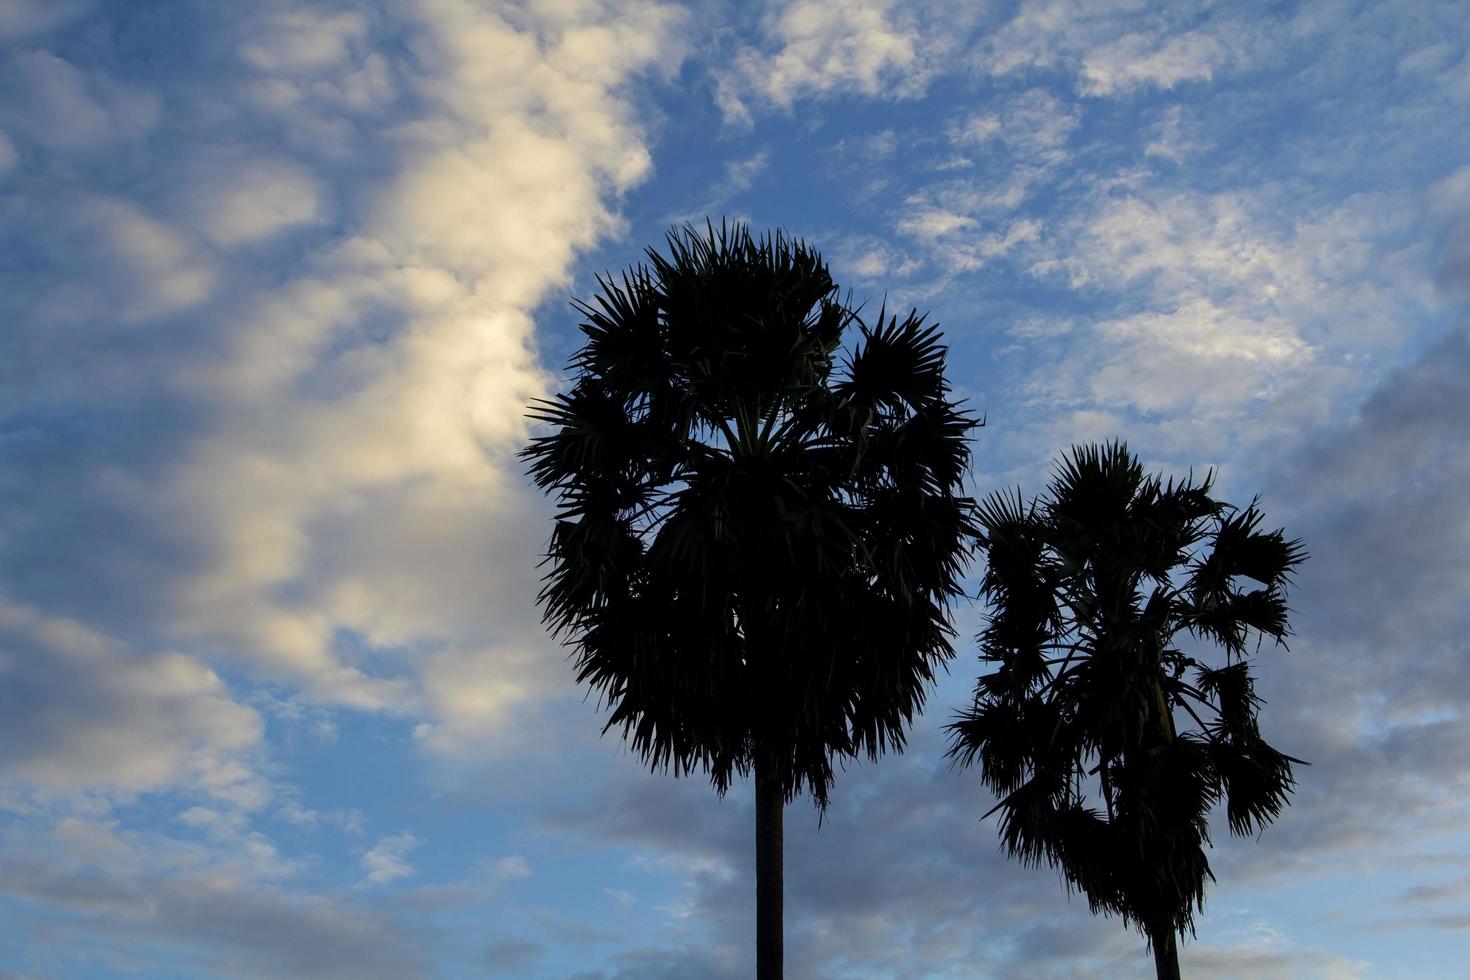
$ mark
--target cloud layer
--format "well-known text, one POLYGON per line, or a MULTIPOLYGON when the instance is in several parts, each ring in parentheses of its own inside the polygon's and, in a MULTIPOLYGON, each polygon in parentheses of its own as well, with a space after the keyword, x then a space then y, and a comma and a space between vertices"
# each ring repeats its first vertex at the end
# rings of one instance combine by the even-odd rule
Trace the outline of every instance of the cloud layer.
MULTIPOLYGON (((1118 5, 1036 0, 1007 5, 790 0, 739 12, 714 4, 436 0, 226 5, 12 1, 0 11, 0 673, 0 975, 48 975, 689 977, 750 975, 750 800, 639 771, 577 694, 533 607, 548 506, 526 492, 515 459, 528 399, 552 390, 571 338, 562 304, 599 263, 621 266, 673 216, 724 210, 811 234, 862 299, 931 308, 948 331, 957 385, 990 420, 978 443, 976 487, 1037 486, 1049 457, 1072 440, 1121 436, 1161 467, 1219 466, 1228 497, 1264 491, 1268 517, 1307 539, 1291 652, 1262 651, 1259 666, 1271 740, 1312 761, 1292 809, 1260 841, 1220 841, 1204 928, 1183 954, 1191 975, 1347 977, 1421 971, 1466 927, 1466 645, 1463 393, 1469 387, 1470 137, 1454 126, 1470 99, 1459 4, 1118 5)), ((788 815, 788 964, 792 977, 1148 976, 1140 939, 1067 898, 1055 875, 1003 859, 977 781, 944 766, 941 727, 978 668, 963 652, 902 756, 842 773, 823 827, 799 804, 788 815)), ((961 606, 962 636, 983 611, 961 606)))

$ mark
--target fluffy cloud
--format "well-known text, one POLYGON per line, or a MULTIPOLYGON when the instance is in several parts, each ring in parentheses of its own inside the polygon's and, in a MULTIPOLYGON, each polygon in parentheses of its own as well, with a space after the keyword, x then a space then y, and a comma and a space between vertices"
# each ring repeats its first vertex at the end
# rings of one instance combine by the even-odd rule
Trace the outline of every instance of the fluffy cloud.
MULTIPOLYGON (((523 651, 540 640, 530 599, 542 512, 522 497, 511 454, 525 436, 524 405, 551 385, 534 349, 532 311, 566 276, 572 257, 618 227, 613 200, 649 172, 642 132, 620 88, 636 74, 677 62, 676 11, 655 4, 500 11, 457 0, 326 13, 278 3, 227 16, 190 18, 208 55, 152 81, 78 64, 65 28, 5 63, 14 85, 1 122, 36 193, 5 205, 32 242, 4 267, 7 311, 20 339, 11 409, 55 408, 21 431, 19 459, 32 475, 79 488, 56 498, 23 481, 0 552, 0 567, 18 599, 81 621, 123 626, 155 645, 210 652, 255 676, 280 680, 316 700, 460 723, 471 713, 529 698, 552 676, 523 651), (92 608, 60 583, 81 552, 63 546, 78 510, 109 517, 128 537, 105 540, 73 574, 111 599, 92 608), (44 178, 62 162, 85 168, 99 150, 123 155, 111 165, 139 177, 124 194, 44 178), (19 578, 42 557, 56 579, 19 578), (73 420, 108 417, 107 432, 73 420), (124 328, 145 341, 113 339, 124 328)), ((140 42, 157 10, 115 10, 114 46, 140 42)), ((121 48, 91 58, 96 65, 123 65, 134 52, 121 48)))
POLYGON ((130 794, 186 783, 223 799, 258 807, 268 792, 250 764, 263 741, 263 721, 254 710, 235 701, 218 675, 196 659, 177 652, 141 654, 74 621, 44 616, 33 608, 0 600, 0 778, 53 791, 108 791, 130 794))
POLYGON ((1060 216, 1020 258, 1038 281, 1087 298, 1093 313, 1083 322, 1070 315, 1047 327, 1045 313, 1018 320, 1005 353, 1017 367, 1033 356, 1035 368, 1015 392, 1035 408, 1026 438, 1050 447, 1121 430, 1153 458, 1191 465, 1220 461, 1253 446, 1270 447, 1278 460, 1308 429, 1325 424, 1366 392, 1371 367, 1402 343, 1404 325, 1438 311, 1425 273, 1423 245, 1403 243, 1414 213, 1413 197, 1354 196, 1289 225, 1279 219, 1279 191, 1202 193, 1196 190, 1167 190, 1168 182, 1110 184, 1104 180, 1060 216))
POLYGON ((25 40, 0 58, 6 98, 0 112, 0 313, 7 325, 0 377, 0 700, 0 902, 27 942, 28 964, 106 961, 117 969, 249 977, 425 976, 446 954, 424 916, 530 872, 524 860, 508 858, 473 882, 405 890, 421 834, 395 833, 366 846, 360 812, 309 809, 277 756, 303 722, 330 734, 344 705, 407 720, 427 754, 490 753, 513 714, 560 690, 567 678, 536 620, 534 570, 548 513, 522 490, 514 452, 525 439, 525 403, 555 384, 535 349, 535 315, 567 278, 574 256, 619 230, 618 197, 650 172, 643 128, 625 89, 634 78, 678 65, 677 9, 653 3, 522 8, 447 0, 324 8, 281 1, 234 9, 102 4, 87 18, 62 18, 63 6, 4 5, 0 35, 25 40), (370 888, 338 890, 319 873, 333 846, 356 853, 370 888))

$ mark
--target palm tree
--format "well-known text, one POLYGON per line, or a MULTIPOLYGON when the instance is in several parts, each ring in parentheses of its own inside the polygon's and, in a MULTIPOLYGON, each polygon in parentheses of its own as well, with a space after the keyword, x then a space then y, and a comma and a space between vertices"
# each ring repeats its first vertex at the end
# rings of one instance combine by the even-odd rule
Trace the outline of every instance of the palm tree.
POLYGON ((980 542, 989 559, 981 590, 992 611, 979 640, 983 660, 1000 666, 979 681, 972 706, 951 726, 951 756, 967 767, 978 759, 982 779, 999 796, 1000 834, 1008 852, 1030 866, 1044 861, 1062 870, 1069 887, 1085 892, 1093 913, 1116 914, 1139 929, 1150 942, 1159 978, 1179 978, 1176 936, 1193 927, 1193 912, 1203 908, 1209 811, 1223 800, 1232 833, 1254 833, 1279 815, 1294 784, 1293 759, 1271 748, 1260 735, 1249 656, 1266 636, 1282 644, 1289 633, 1284 589, 1305 555, 1299 542, 1262 529, 1256 502, 1241 510, 1212 498, 1212 476, 1167 481, 1148 475, 1122 443, 1075 448, 1060 460, 1046 496, 1025 504, 1018 493, 992 495, 979 507, 980 542), (1224 652, 1210 663, 1200 659, 1206 646, 1224 652))
POLYGON ((761 980, 782 975, 782 811, 804 787, 820 810, 827 805, 834 761, 899 749, 938 667, 953 656, 946 612, 964 571, 974 503, 959 494, 969 461, 968 432, 978 424, 950 396, 939 332, 914 312, 901 319, 881 311, 871 327, 844 302, 817 251, 778 232, 755 240, 744 225, 670 231, 667 256, 648 248, 648 263, 599 281, 594 301, 577 303, 585 345, 572 357, 572 389, 534 407, 533 418, 551 427, 522 450, 536 485, 559 498, 541 600, 547 624, 571 643, 579 678, 600 694, 611 711, 603 731, 617 728, 651 769, 706 773, 722 796, 736 775, 756 777, 757 961, 761 980), (856 348, 843 353, 843 332, 856 323, 856 348))

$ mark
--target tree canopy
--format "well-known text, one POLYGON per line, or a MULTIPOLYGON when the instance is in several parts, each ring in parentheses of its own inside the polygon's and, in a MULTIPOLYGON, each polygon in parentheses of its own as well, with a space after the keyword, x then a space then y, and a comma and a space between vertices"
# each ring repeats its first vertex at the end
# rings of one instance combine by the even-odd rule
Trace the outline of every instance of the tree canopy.
POLYGON ((1170 480, 1148 475, 1123 443, 1075 448, 1059 462, 1046 494, 1028 503, 1018 493, 991 495, 979 508, 980 541, 989 562, 980 588, 992 611, 979 640, 981 659, 997 668, 979 680, 973 703, 951 727, 952 755, 965 765, 978 764, 983 781, 999 796, 1000 834, 1008 851, 1030 865, 1044 861, 1062 869, 1069 886, 1085 892, 1093 911, 1119 915, 1171 951, 1176 934, 1191 928, 1208 880, 1209 812, 1222 801, 1232 833, 1253 834, 1280 814, 1294 785, 1293 760, 1262 739, 1250 659, 1264 637, 1282 645, 1289 634, 1285 589, 1306 552, 1280 530, 1264 531, 1256 502, 1238 509, 1212 497, 1213 478, 1170 480))
POLYGON ((585 343, 572 359, 572 388, 535 406, 534 418, 549 428, 523 451, 535 482, 559 501, 541 598, 547 623, 572 644, 578 673, 610 707, 606 729, 619 729, 645 763, 680 774, 706 770, 720 793, 755 764, 778 780, 786 800, 804 788, 824 807, 835 759, 899 748, 938 666, 953 655, 945 605, 960 592, 973 503, 960 493, 969 458, 968 433, 978 424, 951 395, 939 331, 914 311, 901 318, 882 309, 870 324, 844 300, 816 250, 779 232, 755 239, 743 224, 670 231, 665 254, 647 249, 647 264, 599 280, 595 298, 578 304, 585 343))

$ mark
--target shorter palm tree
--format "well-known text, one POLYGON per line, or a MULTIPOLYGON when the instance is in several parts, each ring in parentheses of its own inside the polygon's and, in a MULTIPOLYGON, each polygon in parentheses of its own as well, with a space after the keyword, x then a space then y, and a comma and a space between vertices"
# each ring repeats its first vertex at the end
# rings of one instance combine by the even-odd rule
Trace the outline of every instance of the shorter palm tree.
POLYGON ((1299 542, 1262 528, 1256 501, 1241 510, 1212 498, 1212 473, 1199 482, 1148 476, 1123 443, 1078 447, 1060 460, 1046 496, 1025 504, 1019 493, 991 495, 979 509, 980 543, 989 560, 981 590, 992 611, 979 640, 982 659, 999 667, 980 679, 972 705, 950 726, 951 756, 967 767, 978 761, 983 782, 998 795, 1003 846, 1029 866, 1045 860, 1087 896, 1092 911, 1119 915, 1147 936, 1160 979, 1179 977, 1176 936, 1193 929, 1193 913, 1204 906, 1209 812, 1223 800, 1232 833, 1251 834, 1279 815, 1294 784, 1293 760, 1261 738, 1248 656, 1266 636, 1281 644, 1289 633, 1284 587, 1306 555, 1299 542), (1224 652, 1211 663, 1200 659, 1202 647, 1224 652))

